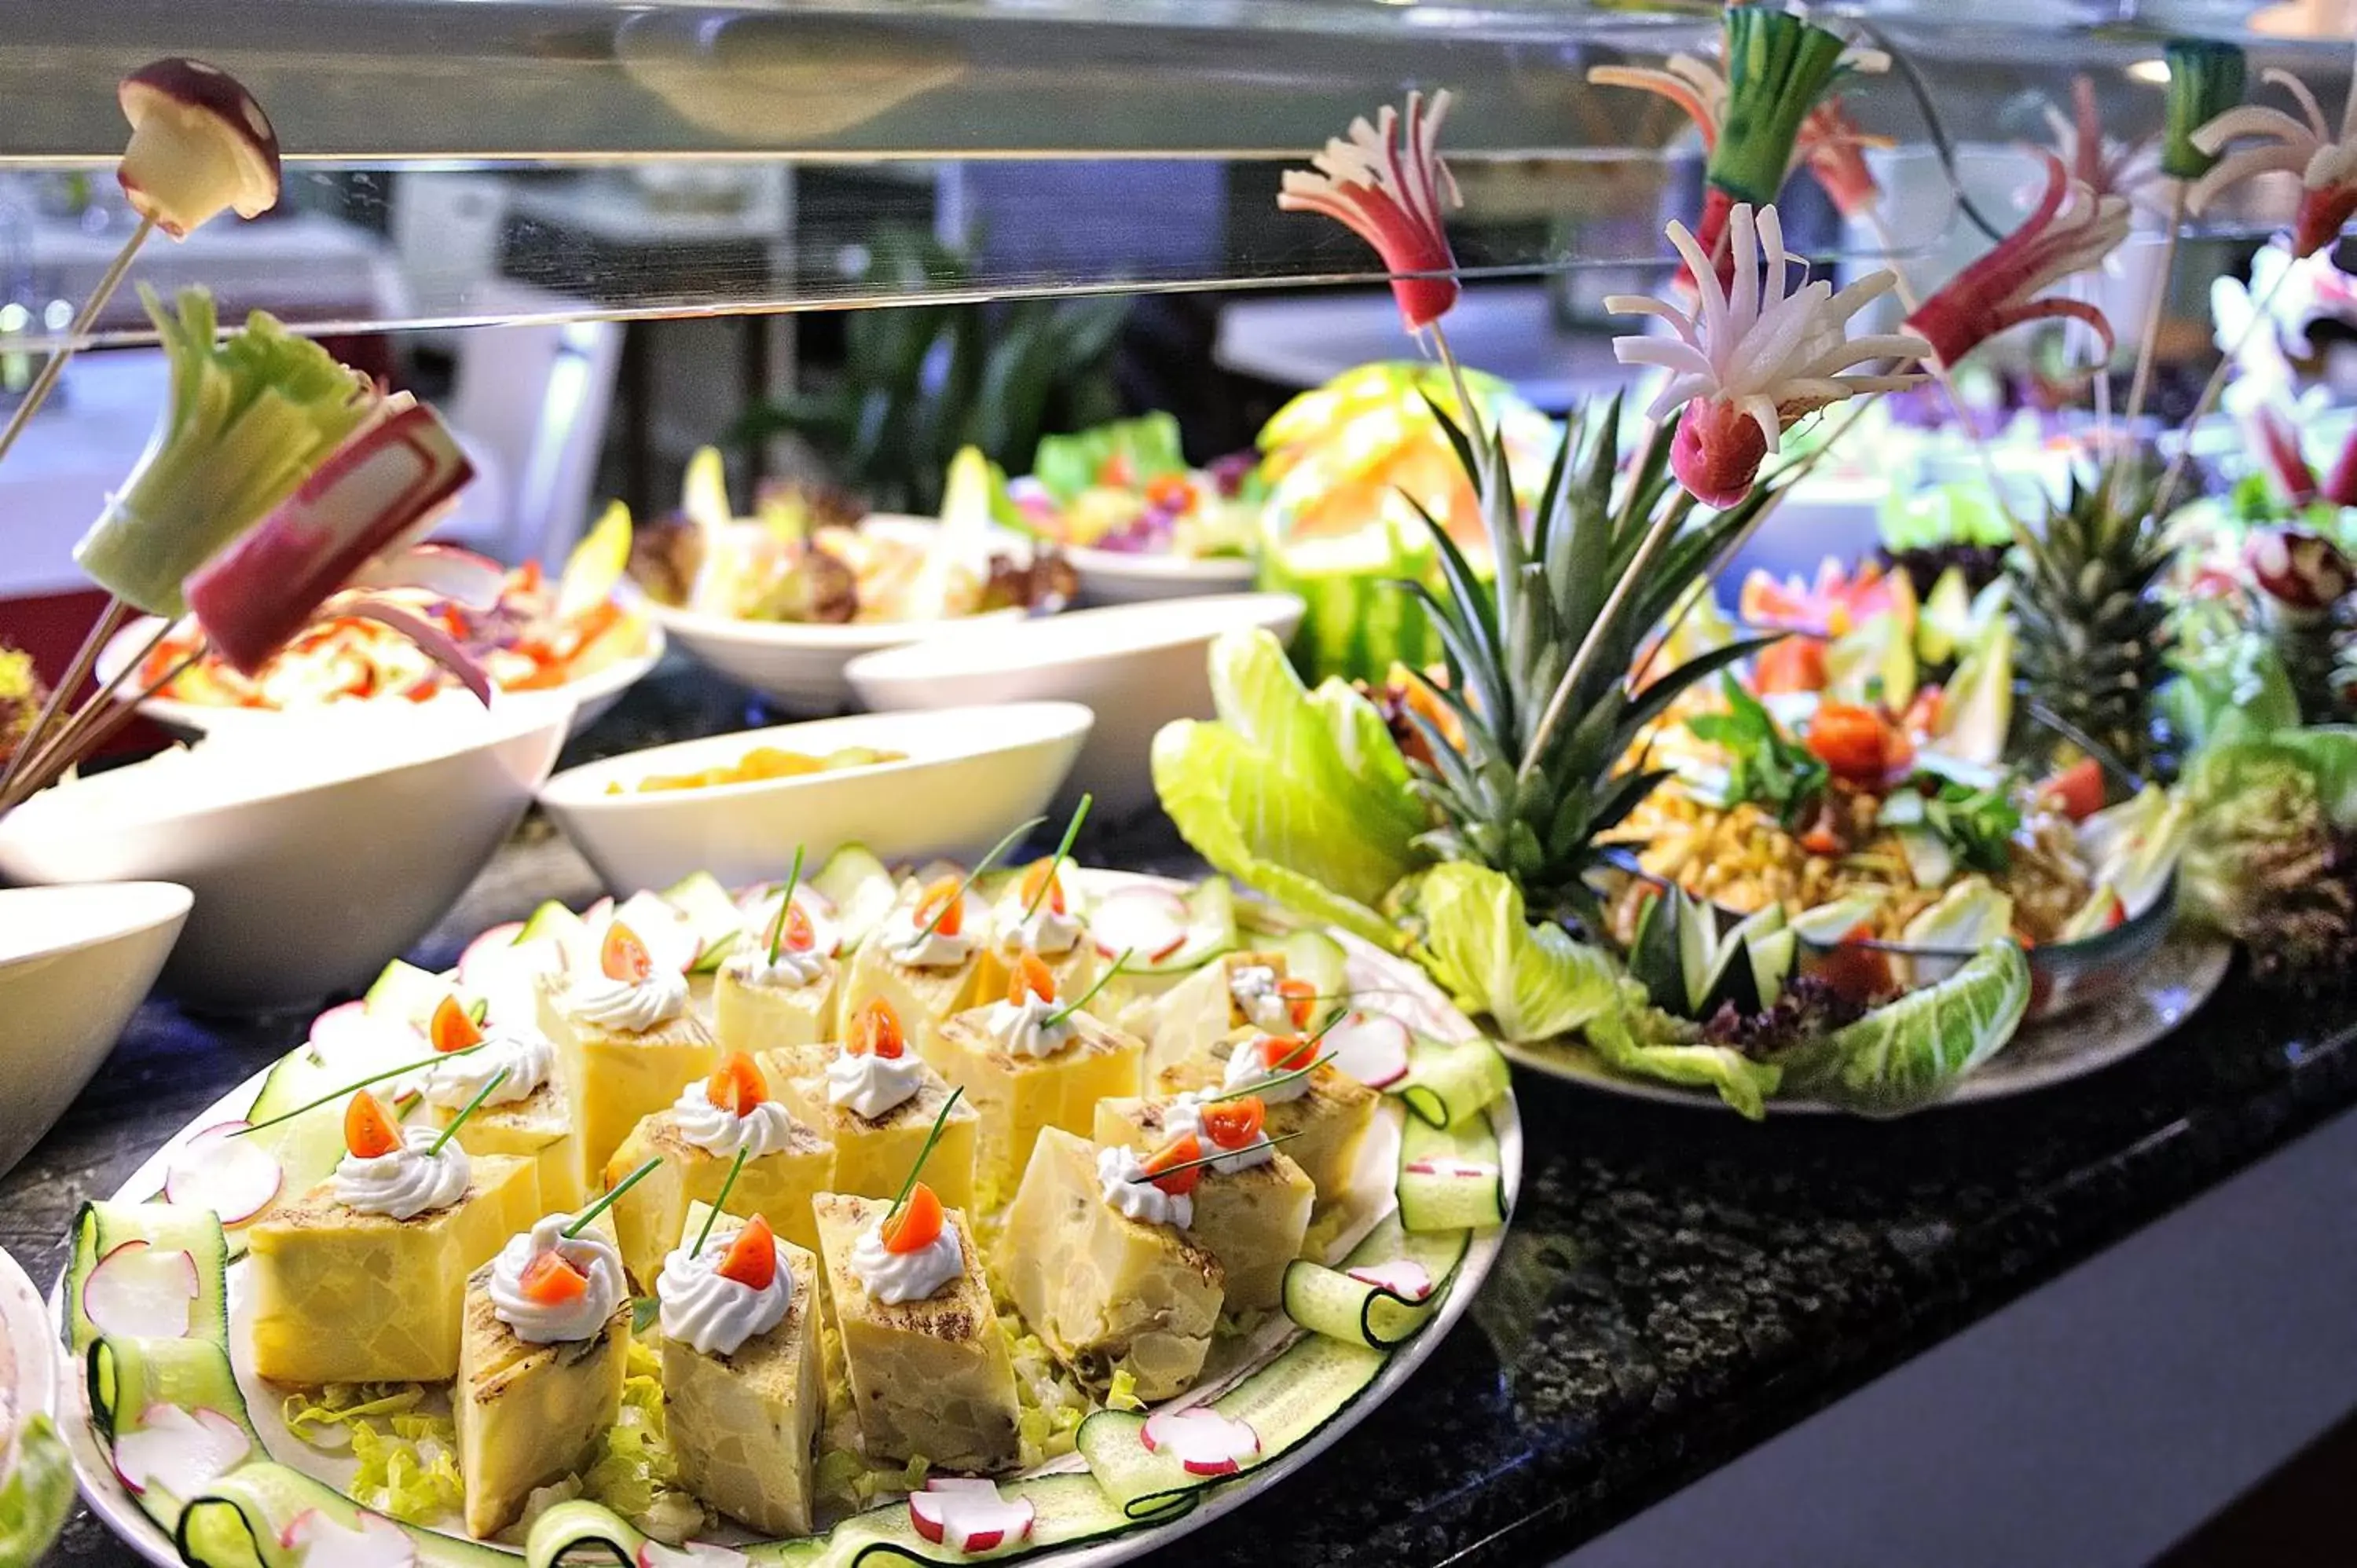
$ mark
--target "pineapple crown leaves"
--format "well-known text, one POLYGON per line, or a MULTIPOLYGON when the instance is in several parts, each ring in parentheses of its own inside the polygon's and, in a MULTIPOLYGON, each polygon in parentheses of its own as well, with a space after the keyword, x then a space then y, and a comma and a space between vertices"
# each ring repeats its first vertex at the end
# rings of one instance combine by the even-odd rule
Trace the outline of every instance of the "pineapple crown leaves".
POLYGON ((2049 507, 2042 534, 2020 530, 2013 565, 2012 610, 2021 628, 2020 672, 2034 706, 2055 726, 2089 747, 2112 754, 2131 772, 2143 772, 2150 760, 2153 699, 2168 674, 2172 639, 2171 611, 2156 588, 2172 556, 2167 528, 2150 513, 2151 486, 2131 473, 2101 473, 2083 485, 2075 475, 2066 504, 2049 507))
POLYGON ((1614 770, 1640 733, 1684 690, 1761 648, 1767 639, 1747 640, 1698 656, 1631 692, 1629 674, 1645 639, 1748 531, 1776 491, 1764 485, 1742 503, 1691 527, 1668 470, 1674 424, 1657 428, 1625 475, 1621 472, 1620 398, 1573 414, 1525 530, 1499 435, 1463 427, 1436 403, 1431 410, 1474 485, 1494 565, 1494 585, 1483 582, 1439 521, 1415 508, 1434 542, 1442 592, 1418 582, 1397 585, 1420 601, 1442 646, 1448 681, 1425 683, 1461 727, 1463 746, 1450 745, 1435 723, 1410 714, 1433 760, 1415 764, 1415 787, 1439 820, 1420 843, 1444 858, 1471 859, 1508 873, 1534 891, 1580 900, 1579 877, 1596 857, 1595 837, 1619 823, 1664 776, 1655 769, 1614 770))

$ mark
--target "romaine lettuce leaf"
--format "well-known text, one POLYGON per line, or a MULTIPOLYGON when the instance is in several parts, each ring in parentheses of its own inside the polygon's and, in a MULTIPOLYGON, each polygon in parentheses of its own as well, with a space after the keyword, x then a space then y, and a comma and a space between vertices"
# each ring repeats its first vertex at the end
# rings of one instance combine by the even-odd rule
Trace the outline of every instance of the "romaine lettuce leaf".
POLYGON ((69 1452, 46 1414, 36 1412, 27 1422, 19 1435, 14 1469, 0 1480, 0 1564, 28 1565, 38 1563, 62 1528, 76 1498, 69 1452))
POLYGON ((1426 825, 1424 811, 1409 791, 1406 764, 1373 706, 1339 680, 1307 690, 1269 632, 1229 632, 1212 645, 1208 658, 1218 720, 1175 722, 1157 735, 1150 760, 1163 807, 1190 844, 1219 871, 1304 915, 1337 925, 1395 949, 1404 935, 1377 910, 1385 895, 1425 858, 1411 842, 1426 825))
POLYGON ((1103 484, 1141 490, 1153 478, 1186 472, 1178 420, 1166 412, 1157 412, 1071 435, 1047 435, 1038 443, 1031 475, 1060 505, 1069 506, 1085 490, 1103 484))
POLYGON ((1786 1088, 1866 1115, 1899 1115, 1934 1102, 2011 1040, 2027 1010, 2032 990, 2028 962, 2019 947, 2008 940, 1990 943, 1950 977, 1935 985, 1909 993, 1822 1038, 1797 1047, 1782 1057, 1786 1088))
POLYGON ((1521 889, 1505 875, 1470 863, 1449 862, 1426 871, 1416 883, 1415 902, 1424 928, 1416 956, 1464 1012, 1489 1016, 1501 1038, 1521 1042, 1543 1041, 1565 1035, 1620 1006, 1619 965, 1601 950, 1574 940, 1558 924, 1529 922, 1521 889))
POLYGON ((1778 1065, 1756 1061, 1730 1047, 1693 1042, 1693 1027, 1651 1006, 1642 987, 1632 982, 1623 982, 1614 1005, 1599 1013, 1584 1026, 1587 1043, 1604 1063, 1620 1074, 1716 1090, 1728 1106, 1751 1121, 1764 1118, 1764 1100, 1779 1091, 1783 1070, 1778 1065))

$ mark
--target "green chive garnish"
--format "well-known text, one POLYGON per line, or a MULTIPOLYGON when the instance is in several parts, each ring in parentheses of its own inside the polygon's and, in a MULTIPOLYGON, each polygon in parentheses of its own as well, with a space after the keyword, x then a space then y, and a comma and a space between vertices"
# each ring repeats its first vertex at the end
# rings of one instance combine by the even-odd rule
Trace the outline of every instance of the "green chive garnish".
POLYGON ((985 854, 959 886, 955 897, 947 902, 919 935, 925 936, 932 935, 952 908, 960 907, 976 878, 1004 853, 1023 836, 1045 821, 1044 816, 1032 818, 1012 829, 985 854))
POLYGON ((1314 1060, 1306 1066, 1248 1087, 1224 1090, 1219 1094, 1201 1097, 1197 1103, 1215 1103, 1249 1095, 1259 1095, 1269 1090, 1306 1077, 1336 1059, 1334 1054, 1330 1053, 1314 1060))
POLYGON ((603 1194, 575 1218, 560 1233, 565 1239, 576 1239, 587 1224, 615 1202, 620 1196, 662 1164, 660 1156, 651 1156, 621 1181, 603 1194))
POLYGON ((692 1259, 699 1254, 736 1184, 747 1160, 748 1149, 740 1145, 729 1172, 710 1208, 704 1224, 689 1254, 692 1259))
POLYGON ((804 861, 804 846, 797 845, 779 912, 771 932, 767 961, 772 965, 776 964, 793 897, 804 861))
POLYGON ((1132 955, 1135 950, 1125 950, 1081 997, 1055 1012, 1042 1021, 1042 1027, 1052 1027, 1079 1011, 1112 981, 1132 955))
POLYGON ((943 1131, 951 1112, 963 1096, 961 1086, 953 1090, 943 1104, 901 1187, 882 1221, 879 1231, 888 1230, 916 1184, 920 1174, 943 1131))
POLYGON ((383 1080, 430 1069, 441 1062, 466 1056, 482 1048, 487 1041, 449 1052, 438 1052, 426 1058, 378 1072, 265 1121, 250 1124, 228 1135, 241 1136, 275 1125, 345 1097, 383 1080))
MULTIPOLYGON (((1258 1144, 1236 1149, 1225 1149, 1213 1144, 1216 1153, 1149 1173, 1142 1172, 1138 1175, 1125 1178, 1129 1185, 1152 1184, 1176 1174, 1213 1165, 1220 1160, 1233 1157, 1258 1144)), ((1265 1137, 1264 1141, 1271 1147, 1306 1134, 1311 1129, 1305 1128, 1275 1137, 1265 1137)), ((1200 1141, 1207 1144, 1213 1142, 1206 1135, 1200 1141)))
POLYGON ((460 1127, 484 1102, 492 1091, 510 1076, 510 1069, 503 1067, 493 1075, 444 1129, 426 1152, 429 1156, 439 1155, 445 1145, 460 1127))
POLYGON ((1028 921, 1037 911, 1056 884, 1057 875, 1092 805, 1092 794, 1083 793, 1054 854, 1050 859, 1049 871, 1039 888, 1025 909, 1023 918, 1028 921))

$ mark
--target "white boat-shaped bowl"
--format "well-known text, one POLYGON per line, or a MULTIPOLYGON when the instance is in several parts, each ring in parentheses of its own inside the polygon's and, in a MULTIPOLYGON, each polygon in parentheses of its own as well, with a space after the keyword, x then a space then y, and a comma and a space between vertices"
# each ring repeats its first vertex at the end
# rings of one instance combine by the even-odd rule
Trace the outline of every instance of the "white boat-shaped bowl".
POLYGON ((541 789, 541 804, 615 893, 665 887, 701 869, 732 885, 782 875, 798 844, 813 868, 842 843, 859 843, 889 862, 937 854, 976 856, 1026 818, 1043 813, 1070 770, 1093 722, 1090 710, 1071 703, 1025 703, 812 721, 658 746, 566 769, 541 789), (642 779, 728 766, 763 746, 817 756, 856 746, 904 753, 908 760, 775 779, 648 793, 635 789, 642 779))
POLYGON ((1240 557, 1190 558, 1166 553, 1121 552, 1078 546, 1064 546, 1061 551, 1078 574, 1082 604, 1103 606, 1236 593, 1249 589, 1255 580, 1256 567, 1251 560, 1240 557))
POLYGON ((140 881, 79 886, 32 886, 0 890, 0 1015, 7 1018, 8 1046, 0 1051, 0 1174, 12 1167, 52 1125, 97 1069, 151 988, 190 912, 190 890, 169 883, 140 881))
POLYGON ((1085 789, 1095 797, 1095 808, 1116 819, 1154 803, 1148 753, 1155 734, 1170 720, 1215 716, 1206 662, 1210 641, 1226 630, 1261 626, 1287 639, 1304 613, 1303 601, 1289 594, 1233 595, 1106 607, 1018 623, 983 627, 857 659, 846 671, 862 702, 879 710, 905 710, 963 703, 1060 699, 1087 704, 1097 719, 1060 798, 1069 802, 1085 789))
MULTIPOLYGON (((577 734, 609 710, 625 692, 657 665, 666 649, 666 638, 661 623, 649 616, 645 648, 639 654, 615 660, 574 682, 540 691, 503 693, 505 700, 520 706, 544 703, 570 708, 572 733, 577 734)), ((302 711, 243 708, 156 697, 138 703, 141 714, 176 731, 189 735, 210 733, 231 725, 281 723, 303 718, 302 711)), ((97 680, 103 685, 135 658, 162 623, 158 618, 145 617, 129 623, 104 646, 95 664, 97 680)), ((456 690, 432 701, 471 705, 473 699, 456 690)), ((130 700, 128 691, 118 693, 118 700, 130 700)))
POLYGON ((271 1011, 363 984, 418 940, 450 906, 518 824, 566 737, 570 709, 540 703, 467 711, 441 706, 320 711, 297 723, 215 731, 177 769, 146 763, 54 786, 0 821, 0 874, 21 885, 158 879, 182 883, 195 894, 195 908, 161 981, 164 991, 200 1008, 271 1011))

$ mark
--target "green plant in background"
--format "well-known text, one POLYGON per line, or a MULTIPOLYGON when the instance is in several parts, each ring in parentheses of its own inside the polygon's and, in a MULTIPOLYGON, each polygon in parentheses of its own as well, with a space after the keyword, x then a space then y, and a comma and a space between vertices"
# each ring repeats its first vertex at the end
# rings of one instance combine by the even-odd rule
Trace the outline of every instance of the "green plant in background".
MULTIPOLYGON (((1067 300, 1023 299, 993 305, 922 303, 846 313, 845 364, 829 384, 749 410, 734 438, 749 445, 789 432, 811 443, 836 482, 859 490, 876 509, 935 514, 952 457, 970 445, 1011 471, 1024 471, 1042 435, 1104 424, 1119 413, 1112 374, 1113 350, 1130 307, 1125 298, 1094 297, 1067 300)), ((889 294, 951 294, 978 287, 969 257, 927 235, 903 231, 877 237, 857 282, 889 294)))

